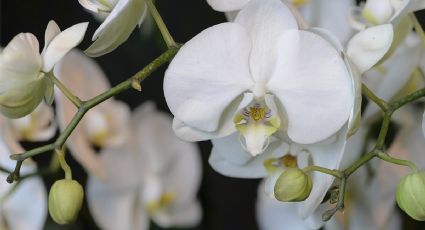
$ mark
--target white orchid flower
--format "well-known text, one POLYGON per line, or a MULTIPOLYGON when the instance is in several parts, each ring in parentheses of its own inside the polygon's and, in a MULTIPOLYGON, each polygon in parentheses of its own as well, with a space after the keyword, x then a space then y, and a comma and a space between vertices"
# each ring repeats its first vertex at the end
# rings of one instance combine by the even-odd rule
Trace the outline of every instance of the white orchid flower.
POLYGON ((15 36, 0 54, 0 112, 4 115, 11 118, 19 118, 29 114, 39 105, 44 97, 49 104, 53 99, 53 83, 47 78, 45 74, 51 71, 54 66, 67 52, 80 43, 84 36, 88 23, 83 23, 77 24, 61 32, 59 28, 54 21, 50 21, 47 27, 45 35, 45 46, 40 55, 38 39, 31 33, 21 33, 15 36))
POLYGON ((95 42, 84 52, 88 55, 94 57, 100 56, 108 53, 112 51, 127 40, 137 25, 141 25, 145 17, 147 8, 146 5, 145 0, 79 0, 80 4, 87 9, 97 14, 101 17, 106 17, 100 27, 95 32, 92 39, 95 42))
MULTIPOLYGON (((211 140, 214 146, 209 160, 212 167, 217 171, 227 176, 240 177, 262 177, 267 176, 266 168, 262 165, 264 161, 268 168, 273 168, 271 177, 269 177, 266 183, 266 188, 271 196, 278 176, 286 169, 285 160, 286 157, 291 156, 295 162, 300 168, 312 165, 316 165, 333 169, 340 169, 341 160, 347 157, 343 155, 348 131, 356 128, 355 121, 360 112, 360 104, 361 100, 359 80, 359 76, 355 76, 353 85, 356 96, 356 102, 351 114, 350 121, 345 124, 336 134, 324 141, 307 145, 303 145, 294 142, 288 138, 281 139, 282 143, 278 140, 272 139, 270 146, 263 154, 253 157, 244 151, 237 142, 238 134, 236 133, 230 136, 211 140)), ((347 53, 345 62, 350 63, 350 71, 354 75, 358 75, 364 72, 373 66, 379 59, 383 57, 391 45, 392 37, 392 30, 390 25, 385 25, 368 29, 359 33, 351 39, 348 43, 347 53)), ((319 205, 325 196, 333 181, 333 177, 325 174, 315 172, 313 175, 313 189, 309 198, 305 201, 299 204, 299 213, 302 219, 306 219, 310 226, 315 227, 322 225, 321 219, 314 214, 315 210, 320 209, 319 205)), ((316 28, 313 31, 321 34, 337 48, 339 52, 345 53, 337 39, 330 34, 323 30, 316 28)))
POLYGON ((312 32, 298 30, 297 23, 288 8, 278 0, 256 0, 247 5, 239 14, 234 23, 224 23, 207 29, 185 44, 170 64, 164 80, 164 92, 168 105, 174 116, 174 129, 177 135, 185 140, 196 141, 224 137, 236 132, 240 133, 242 146, 253 156, 261 154, 267 147, 273 134, 287 133, 290 139, 298 143, 309 144, 321 141, 333 135, 348 121, 354 102, 352 79, 341 55, 327 40, 312 32))
MULTIPOLYGON (((6 230, 34 229, 39 230, 44 229, 44 225, 47 215, 47 196, 44 184, 41 178, 36 176, 26 179, 18 184, 19 185, 6 183, 7 174, 0 171, 0 228, 6 230)), ((7 132, 2 132, 0 140, 0 166, 8 170, 13 171, 15 167, 16 162, 9 158, 9 153, 13 153, 6 144, 3 138, 11 134, 7 132)), ((21 175, 23 175, 36 172, 37 167, 33 161, 26 160, 21 167, 21 175)), ((5 121, 3 119, 1 126, 3 126, 5 121)))
MULTIPOLYGON (((130 109, 125 103, 112 99, 99 105, 92 109, 87 113, 71 135, 68 140, 68 146, 76 160, 83 165, 86 170, 100 177, 104 177, 105 173, 100 163, 99 157, 96 153, 94 146, 105 148, 113 147, 122 145, 128 137, 128 122, 130 118, 130 109)), ((55 74, 69 89, 72 92, 82 100, 87 100, 102 93, 110 88, 110 86, 105 75, 98 65, 92 60, 79 51, 73 50, 55 67, 55 74)), ((78 110, 61 92, 56 91, 56 109, 59 121, 59 125, 62 131, 78 110)))
POLYGON ((175 137, 171 128, 172 124, 171 119, 166 115, 155 110, 153 104, 147 103, 136 109, 132 122, 132 127, 131 143, 130 147, 112 148, 104 150, 100 155, 104 166, 107 171, 107 180, 100 180, 96 177, 91 176, 88 181, 87 190, 87 197, 89 206, 95 220, 102 229, 149 229, 149 218, 162 227, 188 227, 196 225, 200 221, 201 215, 200 205, 196 199, 196 195, 200 184, 201 164, 198 150, 194 144, 184 142, 175 137))

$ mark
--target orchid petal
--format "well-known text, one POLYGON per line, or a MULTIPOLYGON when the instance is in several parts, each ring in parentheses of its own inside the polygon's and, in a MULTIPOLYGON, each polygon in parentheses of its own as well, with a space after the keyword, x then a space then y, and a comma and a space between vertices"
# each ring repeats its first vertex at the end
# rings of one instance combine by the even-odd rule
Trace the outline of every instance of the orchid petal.
POLYGON ((252 0, 234 0, 230 1, 228 0, 207 0, 208 3, 214 10, 224 12, 239 10, 243 8, 247 3, 251 1, 252 0))
POLYGON ((44 228, 45 221, 47 216, 47 196, 43 181, 38 177, 23 181, 10 197, 7 199, 3 205, 5 218, 10 229, 31 229, 40 230, 44 228), (19 218, 15 217, 19 216, 19 218))
POLYGON ((85 8, 90 11, 97 13, 99 13, 99 9, 104 10, 108 10, 110 9, 100 4, 97 4, 95 3, 91 0, 78 0, 79 3, 85 8))
POLYGON ((146 3, 142 0, 120 0, 115 6, 112 11, 105 20, 95 32, 92 39, 95 42, 84 52, 89 56, 93 57, 97 57, 108 53, 112 51, 127 40, 136 26, 137 26, 140 20, 146 12, 146 3))
POLYGON ((300 9, 306 20, 311 23, 311 26, 315 26, 327 29, 337 36, 340 41, 345 44, 353 34, 354 30, 349 24, 349 20, 348 15, 351 8, 355 6, 355 2, 350 0, 335 1, 333 0, 315 0, 311 1, 300 9))
POLYGON ((168 228, 173 227, 182 228, 195 227, 200 221, 202 217, 202 212, 201 205, 197 202, 192 202, 179 205, 171 205, 174 207, 169 208, 165 211, 162 210, 156 213, 152 217, 153 221, 163 228, 168 228))
MULTIPOLYGON (((346 143, 346 138, 348 131, 348 126, 346 123, 341 130, 337 134, 337 139, 333 143, 329 144, 315 144, 308 147, 309 152, 313 158, 313 164, 319 166, 331 169, 339 169, 344 155, 344 151, 346 143)), ((306 218, 313 214, 314 210, 318 207, 323 200, 327 192, 331 186, 334 179, 333 176, 317 172, 313 172, 312 177, 313 183, 313 187, 310 195, 305 201, 300 203, 299 212, 302 218, 306 218)))
POLYGON ((63 31, 55 37, 53 39, 49 44, 46 49, 43 55, 43 72, 47 72, 51 71, 55 64, 63 57, 73 48, 77 46, 82 40, 86 31, 88 24, 88 22, 84 23, 80 23, 73 26, 63 31))
POLYGON ((391 17, 394 13, 394 10, 390 0, 367 0, 362 13, 365 19, 369 21, 371 23, 375 25, 378 25, 383 24, 389 21, 391 17))
POLYGON ((229 104, 251 86, 248 59, 250 47, 250 41, 244 29, 236 23, 224 23, 206 29, 184 45, 171 63, 166 73, 164 81, 164 92, 167 103, 171 111, 178 120, 191 127, 206 132, 213 132, 218 131, 222 114, 234 108, 229 108, 229 104))
POLYGON ((226 176, 241 178, 260 178, 267 175, 267 171, 263 164, 266 159, 280 157, 286 154, 289 148, 289 146, 278 141, 272 141, 266 151, 263 153, 246 161, 243 155, 248 154, 240 145, 238 146, 231 141, 238 143, 237 138, 239 137, 235 134, 225 138, 231 139, 229 141, 225 140, 213 140, 213 148, 209 160, 211 167, 216 171, 226 176))
POLYGON ((391 24, 386 24, 378 26, 371 27, 360 32, 355 35, 348 43, 347 50, 347 54, 352 62, 355 64, 359 72, 363 73, 369 69, 379 61, 387 52, 391 46, 393 38, 393 28, 391 24))
POLYGON ((92 215, 99 227, 106 230, 123 229, 134 229, 137 222, 140 225, 138 229, 149 229, 149 222, 148 217, 142 208, 134 206, 137 204, 135 190, 122 189, 110 187, 107 183, 102 182, 94 177, 89 177, 87 185, 87 201, 92 215), (138 208, 138 215, 135 214, 135 208, 138 208))
MULTIPOLYGON (((110 87, 104 74, 94 61, 90 59, 80 52, 76 51, 70 51, 55 68, 55 75, 73 92, 82 100, 87 100, 101 93, 110 87)), ((83 118, 82 123, 79 124, 69 138, 69 147, 73 155, 86 169, 100 177, 105 177, 105 172, 99 161, 99 158, 89 142, 88 137, 82 126, 86 120, 83 118)), ((63 130, 72 119, 77 110, 74 105, 70 102, 59 92, 57 92, 56 108, 60 127, 63 130)), ((109 102, 105 102, 94 109, 99 109, 109 102)))
POLYGON ((50 43, 61 31, 59 27, 54 20, 50 20, 47 26, 45 33, 45 38, 44 43, 45 41, 44 47, 42 52, 42 56, 50 43))
POLYGON ((2 75, 9 76, 6 78, 1 78, 1 86, 0 91, 4 91, 10 85, 16 84, 14 82, 20 81, 24 78, 34 78, 38 77, 41 67, 42 63, 41 58, 39 52, 39 45, 38 41, 34 35, 29 33, 22 33, 15 36, 3 50, 0 56, 0 64, 2 75))
POLYGON ((288 134, 291 139, 296 142, 306 144, 317 142, 325 139, 338 131, 348 119, 353 108, 354 102, 353 81, 342 58, 335 48, 321 37, 313 33, 306 31, 292 31, 284 34, 278 49, 282 51, 278 63, 276 71, 270 80, 267 86, 283 105, 288 118, 288 134))
POLYGON ((278 0, 256 0, 258 1, 253 1, 240 11, 234 22, 243 26, 247 30, 252 41, 252 47, 249 60, 251 73, 255 82, 263 86, 273 74, 279 52, 276 47, 282 34, 289 30, 299 29, 297 23, 293 15, 290 10, 285 4, 278 0))

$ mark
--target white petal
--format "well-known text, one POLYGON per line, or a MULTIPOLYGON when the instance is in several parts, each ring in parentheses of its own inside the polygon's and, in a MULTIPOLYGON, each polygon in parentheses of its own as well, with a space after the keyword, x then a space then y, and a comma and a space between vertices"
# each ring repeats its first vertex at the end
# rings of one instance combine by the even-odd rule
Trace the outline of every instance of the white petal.
POLYGON ((231 0, 233 1, 225 0, 207 0, 208 3, 214 10, 219 11, 225 12, 239 10, 243 8, 250 0, 231 0))
POLYGON ((375 25, 383 24, 389 22, 390 19, 394 13, 394 10, 392 5, 391 4, 390 0, 367 0, 363 10, 363 14, 369 22, 375 25))
MULTIPOLYGON (((55 68, 55 74, 69 89, 71 91, 81 99, 86 100, 101 93, 110 87, 106 79, 106 77, 99 67, 94 62, 79 51, 74 50, 67 54, 55 68)), ((89 142, 89 139, 82 126, 87 120, 83 118, 82 122, 79 124, 69 138, 68 145, 74 157, 89 171, 96 174, 97 176, 104 177, 105 173, 100 164, 99 159, 95 151, 89 142)), ((63 130, 70 121, 77 110, 73 104, 67 100, 68 99, 58 91, 56 91, 56 109, 61 130, 63 130)), ((103 107, 106 102, 102 104, 98 107, 103 107)))
POLYGON ((234 23, 224 23, 206 29, 184 45, 171 63, 166 73, 164 81, 164 92, 167 103, 171 111, 178 120, 191 127, 206 132, 211 132, 218 131, 220 120, 231 102, 235 99, 251 86, 250 74, 248 64, 248 59, 250 48, 250 42, 248 36, 242 27, 234 23))
POLYGON ((7 199, 3 205, 4 214, 8 225, 12 229, 31 229, 40 230, 44 228, 44 224, 47 216, 47 196, 43 181, 39 177, 35 177, 23 181, 10 197, 7 199))
POLYGON ((102 182, 94 177, 89 177, 87 184, 87 200, 90 211, 99 227, 106 230, 113 230, 117 229, 130 230, 135 229, 136 223, 140 224, 139 229, 149 229, 149 221, 146 214, 140 207, 137 207, 137 190, 133 189, 117 188, 110 187, 107 183, 102 182))
POLYGON ((174 227, 175 228, 182 228, 195 227, 200 221, 202 217, 202 211, 201 206, 199 202, 189 202, 191 203, 186 203, 182 205, 175 205, 171 208, 167 208, 167 210, 161 210, 153 215, 152 219, 155 223, 161 227, 166 228, 174 227))
POLYGON ((346 65, 339 52, 329 43, 321 37, 313 33, 306 31, 290 31, 283 35, 279 49, 281 53, 275 73, 270 80, 267 86, 272 93, 279 99, 285 109, 288 119, 288 135, 293 141, 304 144, 317 142, 325 139, 337 132, 348 119, 353 108, 354 103, 353 80, 349 73, 346 65))
POLYGON ((9 86, 7 85, 12 85, 16 82, 23 81, 24 78, 30 81, 34 78, 38 77, 40 69, 42 64, 41 59, 39 52, 39 45, 38 41, 34 35, 29 33, 20 33, 14 37, 4 49, 0 56, 0 67, 2 74, 2 78, 0 78, 1 85, 0 90, 2 93, 9 86))
POLYGON ((273 74, 279 52, 276 47, 282 34, 291 29, 298 29, 297 23, 291 12, 285 4, 278 0, 257 0, 252 2, 243 9, 239 13, 234 22, 243 26, 247 30, 252 41, 252 48, 249 61, 251 73, 256 83, 263 86, 273 74))
MULTIPOLYGON (((272 141, 269 146, 265 152, 255 157, 251 157, 247 162, 243 157, 246 153, 247 154, 243 148, 240 145, 232 144, 228 146, 222 143, 219 143, 223 146, 217 147, 214 139, 213 145, 214 144, 211 154, 209 158, 209 163, 214 170, 226 176, 240 178, 259 178, 264 177, 268 174, 263 164, 266 159, 274 157, 279 157, 285 155, 289 149, 288 145, 285 144, 278 141, 272 141)), ((233 142, 238 143, 237 137, 238 139, 237 133, 226 138, 233 139, 233 142)), ((231 143, 230 141, 226 141, 227 143, 231 143)))
POLYGON ((363 73, 369 69, 374 65, 384 56, 391 46, 393 38, 393 28, 391 24, 387 24, 368 28, 356 34, 349 42, 347 48, 347 54, 352 62, 355 64, 359 72, 363 73))
POLYGON ((354 30, 349 23, 349 19, 348 14, 350 13, 350 9, 355 6, 355 2, 350 0, 343 0, 339 1, 329 0, 315 0, 310 2, 304 6, 302 6, 300 10, 302 14, 310 24, 311 26, 315 26, 329 30, 338 37, 341 42, 345 44, 348 40, 353 34, 354 30))
POLYGON ((59 27, 55 22, 56 21, 50 20, 47 26, 45 33, 44 42, 44 46, 42 54, 43 54, 50 43, 61 31, 59 27))
POLYGON ((79 3, 85 8, 90 11, 97 13, 99 13, 99 9, 106 10, 108 10, 109 9, 105 7, 101 7, 104 5, 94 3, 92 0, 78 0, 79 3))
POLYGON ((89 56, 95 57, 103 55, 112 51, 127 40, 136 26, 137 26, 140 20, 146 11, 146 3, 142 0, 120 0, 105 20, 95 32, 92 39, 96 41, 84 52, 89 56))
MULTIPOLYGON (((348 126, 346 123, 338 133, 335 142, 328 144, 315 144, 307 147, 313 158, 313 164, 319 166, 331 169, 339 169, 345 152, 346 138, 348 130, 348 126)), ((313 172, 312 177, 313 183, 313 187, 310 195, 305 201, 300 203, 299 210, 300 214, 302 218, 306 218, 312 214, 320 204, 334 181, 334 177, 329 175, 318 172, 313 172)))
POLYGON ((80 23, 70 27, 59 34, 53 39, 47 47, 43 56, 43 71, 47 72, 51 71, 55 64, 63 57, 73 48, 77 46, 83 39, 88 25, 88 22, 84 23, 80 23))
POLYGON ((267 230, 282 230, 286 226, 291 228, 289 229, 304 230, 311 230, 306 224, 297 214, 296 208, 297 208, 295 203, 282 202, 269 198, 264 192, 264 180, 258 188, 256 206, 256 215, 257 219, 260 229, 267 230))

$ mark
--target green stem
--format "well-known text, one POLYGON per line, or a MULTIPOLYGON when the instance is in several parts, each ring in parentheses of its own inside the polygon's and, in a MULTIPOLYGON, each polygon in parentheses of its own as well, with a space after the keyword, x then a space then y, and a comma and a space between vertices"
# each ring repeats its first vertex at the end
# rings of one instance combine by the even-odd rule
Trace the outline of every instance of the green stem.
POLYGON ((337 178, 341 179, 343 176, 343 175, 340 171, 336 170, 333 170, 326 168, 323 167, 312 165, 304 168, 303 169, 304 172, 307 173, 314 171, 317 171, 326 174, 331 175, 337 178))
POLYGON ((410 94, 390 104, 390 108, 388 108, 392 111, 394 111, 407 104, 421 98, 425 96, 425 88, 423 88, 410 94))
POLYGON ((51 72, 47 74, 47 75, 51 81, 55 84, 66 97, 78 108, 81 106, 81 100, 70 91, 60 80, 56 78, 52 72, 51 72))
POLYGON ((415 14, 413 12, 409 14, 410 19, 413 24, 414 27, 416 32, 419 36, 425 48, 425 35, 424 31, 415 14))
POLYGON ((373 91, 368 88, 363 82, 362 84, 362 91, 363 95, 367 97, 368 99, 372 101, 380 107, 383 111, 387 110, 388 106, 388 104, 383 100, 373 93, 373 91))
POLYGON ((399 159, 391 157, 391 156, 384 152, 383 151, 379 151, 377 155, 377 157, 383 160, 393 164, 401 165, 410 167, 413 172, 418 172, 418 170, 416 166, 413 162, 406 160, 399 159))
POLYGON ((348 177, 353 173, 359 168, 363 165, 367 163, 369 160, 373 159, 376 155, 375 151, 372 151, 364 155, 359 159, 356 161, 343 171, 346 177, 348 177))
POLYGON ((106 100, 130 88, 133 82, 137 81, 141 82, 149 76, 156 70, 161 66, 170 61, 176 54, 181 46, 172 46, 165 52, 146 66, 141 70, 127 80, 97 96, 87 101, 82 102, 77 113, 76 113, 71 121, 64 130, 59 136, 54 143, 45 145, 20 154, 14 154, 10 156, 11 159, 18 161, 14 171, 9 175, 8 179, 9 183, 14 181, 19 180, 19 173, 22 162, 23 161, 28 158, 49 151, 56 149, 61 149, 64 145, 66 141, 87 111, 106 100))
POLYGON ((65 159, 65 152, 59 149, 56 149, 55 152, 58 157, 59 161, 61 167, 65 173, 65 179, 72 180, 72 171, 70 167, 67 163, 65 159))
POLYGON ((168 48, 170 48, 177 45, 173 38, 169 32, 167 27, 164 22, 161 16, 155 6, 152 0, 146 0, 147 6, 159 29, 168 48))

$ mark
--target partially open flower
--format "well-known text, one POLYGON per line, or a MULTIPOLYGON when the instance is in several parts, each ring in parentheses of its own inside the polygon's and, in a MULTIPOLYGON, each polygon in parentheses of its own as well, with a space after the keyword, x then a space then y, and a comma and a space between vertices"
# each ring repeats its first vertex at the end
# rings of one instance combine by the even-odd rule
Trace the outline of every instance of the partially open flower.
POLYGON ((81 23, 73 26, 61 32, 59 28, 54 21, 50 21, 47 27, 45 35, 45 46, 41 54, 39 52, 39 44, 37 39, 32 33, 21 33, 15 36, 9 44, 8 44, 0 55, 0 112, 4 115, 10 118, 19 118, 29 114, 39 105, 41 101, 45 98, 47 102, 51 103, 53 99, 53 83, 46 77, 46 73, 50 72, 58 61, 70 50, 81 42, 85 33, 88 23, 81 23))
POLYGON ((144 0, 79 0, 80 4, 87 9, 95 13, 100 18, 105 16, 105 20, 95 32, 92 39, 95 42, 85 51, 87 55, 95 57, 103 55, 112 51, 128 39, 128 38, 136 26, 142 23, 146 14, 146 5, 144 0))
POLYGON ((277 180, 274 190, 275 197, 280 201, 288 202, 299 201, 303 201, 309 196, 312 189, 312 181, 311 177, 301 170, 301 169, 293 167, 294 168, 289 168, 282 173, 277 180))
POLYGON ((77 217, 80 210, 83 202, 84 192, 82 187, 77 181, 68 179, 63 179, 55 182, 51 188, 49 195, 49 212, 54 221, 59 224, 68 224, 74 222, 77 217))
POLYGON ((396 198, 398 206, 410 216, 416 220, 420 221, 424 221, 425 219, 425 172, 419 172, 408 175, 402 179, 399 183, 397 187, 396 198))

